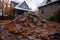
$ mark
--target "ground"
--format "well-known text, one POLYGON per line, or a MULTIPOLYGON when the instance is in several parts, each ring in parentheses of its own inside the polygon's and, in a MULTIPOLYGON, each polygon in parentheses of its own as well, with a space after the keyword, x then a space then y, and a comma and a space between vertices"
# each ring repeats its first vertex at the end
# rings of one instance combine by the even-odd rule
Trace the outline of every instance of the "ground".
POLYGON ((59 27, 60 25, 60 23, 53 21, 49 21, 50 23, 55 25, 59 27))
POLYGON ((6 24, 11 20, 0 20, 0 24, 2 25, 6 24))
MULTIPOLYGON (((59 27, 60 26, 60 23, 54 21, 47 21, 52 24, 51 25, 54 25, 59 27)), ((10 20, 4 20, 4 21, 0 21, 0 24, 4 25, 4 24, 6 24, 10 22, 10 20)), ((51 39, 51 40, 59 40, 59 39, 51 39)), ((25 39, 21 38, 20 39, 25 40, 25 39)), ((18 36, 17 36, 18 37, 18 36)), ((16 38, 17 39, 17 38, 16 38)), ((26 40, 27 40, 27 39, 26 40)), ((36 39, 37 40, 37 39, 36 39)), ((39 40, 40 40, 40 39, 39 40)))

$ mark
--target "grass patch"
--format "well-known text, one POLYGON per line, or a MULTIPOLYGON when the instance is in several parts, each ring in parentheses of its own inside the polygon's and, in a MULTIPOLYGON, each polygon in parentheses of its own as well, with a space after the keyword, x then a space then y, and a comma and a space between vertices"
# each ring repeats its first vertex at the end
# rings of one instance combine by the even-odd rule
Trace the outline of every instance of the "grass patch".
POLYGON ((12 20, 0 20, 0 22, 7 22, 12 20))

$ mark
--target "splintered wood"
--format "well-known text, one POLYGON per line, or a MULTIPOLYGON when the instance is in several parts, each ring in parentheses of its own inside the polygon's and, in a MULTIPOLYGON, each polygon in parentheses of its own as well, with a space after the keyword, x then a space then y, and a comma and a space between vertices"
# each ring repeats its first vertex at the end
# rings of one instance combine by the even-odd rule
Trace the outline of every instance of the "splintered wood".
MULTIPOLYGON (((53 27, 49 22, 42 18, 40 18, 34 15, 28 14, 25 14, 21 15, 17 17, 15 17, 17 18, 13 20, 7 24, 4 25, 3 29, 8 31, 9 34, 12 34, 21 36, 25 38, 31 38, 29 39, 33 38, 37 38, 42 39, 49 40, 48 36, 46 36, 52 34, 56 33, 56 29, 53 28, 53 27)), ((55 27, 55 26, 54 25, 54 27, 55 27)))

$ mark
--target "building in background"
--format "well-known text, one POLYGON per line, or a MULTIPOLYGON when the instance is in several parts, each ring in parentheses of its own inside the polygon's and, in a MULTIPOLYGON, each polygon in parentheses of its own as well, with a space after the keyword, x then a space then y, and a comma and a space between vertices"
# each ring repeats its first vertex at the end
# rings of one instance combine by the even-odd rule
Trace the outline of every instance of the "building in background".
POLYGON ((12 11, 12 15, 15 16, 15 11, 16 9, 15 8, 19 3, 13 1, 12 0, 10 4, 12 11))
POLYGON ((60 8, 60 1, 58 0, 47 0, 46 5, 40 6, 39 9, 39 16, 44 18, 47 19, 54 18, 52 17, 56 16, 57 13, 60 8))
POLYGON ((23 14, 25 12, 32 12, 32 11, 29 7, 25 1, 20 4, 21 3, 17 3, 13 1, 11 1, 11 7, 13 11, 12 11, 15 16, 17 16, 23 14))

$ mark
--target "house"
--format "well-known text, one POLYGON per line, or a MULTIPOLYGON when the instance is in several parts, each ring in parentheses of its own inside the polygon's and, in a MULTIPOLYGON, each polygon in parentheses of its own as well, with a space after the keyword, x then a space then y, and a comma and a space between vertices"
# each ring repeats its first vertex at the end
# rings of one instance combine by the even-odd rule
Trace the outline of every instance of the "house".
POLYGON ((29 10, 30 10, 30 9, 26 2, 25 1, 23 2, 15 7, 15 8, 23 10, 27 10, 25 11, 29 10))
POLYGON ((44 18, 47 19, 54 18, 52 17, 56 16, 57 13, 60 8, 60 1, 58 0, 54 1, 50 0, 49 1, 47 0, 47 1, 46 5, 40 6, 39 9, 39 16, 44 18), (51 1, 52 1, 52 2, 51 3, 51 1))
POLYGON ((15 17, 14 13, 15 15, 15 6, 19 4, 19 3, 12 1, 11 0, 10 6, 12 10, 12 13, 15 17))
POLYGON ((12 2, 11 4, 12 5, 13 13, 16 16, 23 14, 24 12, 33 12, 31 10, 25 1, 21 3, 12 2), (13 4, 12 4, 13 3, 13 4), (13 6, 14 5, 14 6, 13 6))
POLYGON ((11 0, 10 6, 11 4, 11 8, 13 8, 17 5, 19 4, 19 3, 12 1, 11 0))

